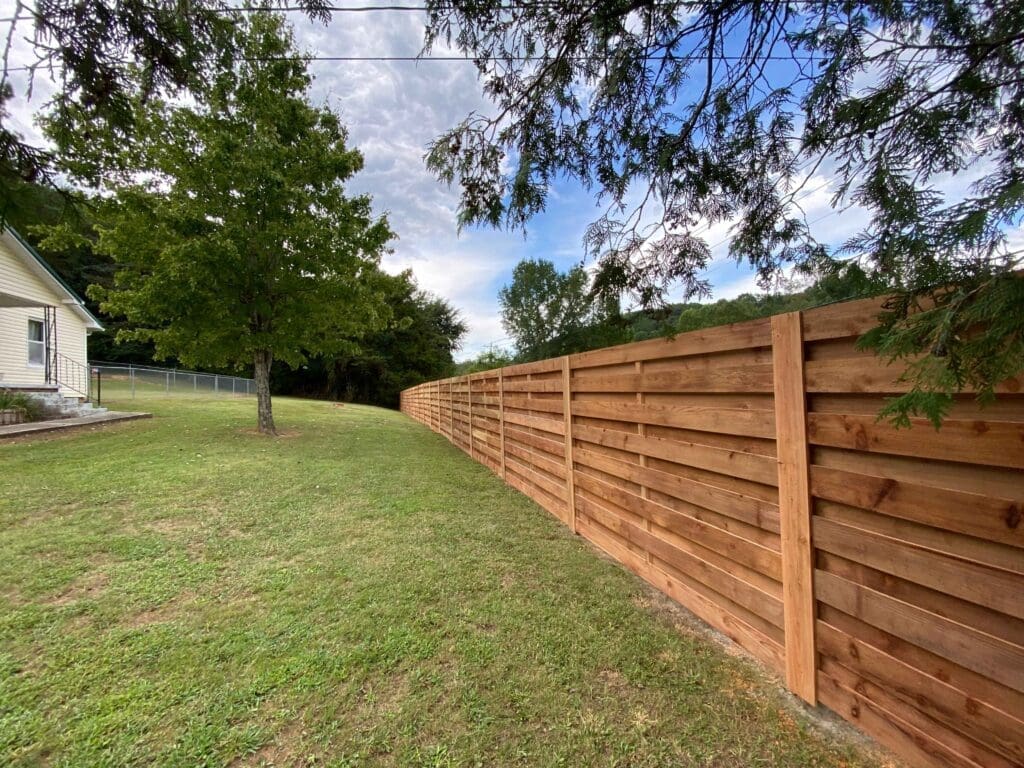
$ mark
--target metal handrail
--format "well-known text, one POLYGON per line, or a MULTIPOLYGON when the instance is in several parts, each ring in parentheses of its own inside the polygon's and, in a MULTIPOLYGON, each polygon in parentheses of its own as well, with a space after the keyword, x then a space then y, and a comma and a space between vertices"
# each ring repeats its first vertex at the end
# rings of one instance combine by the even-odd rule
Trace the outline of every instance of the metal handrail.
POLYGON ((89 398, 91 378, 89 367, 53 350, 52 357, 52 369, 49 373, 53 384, 71 390, 85 398, 89 398))

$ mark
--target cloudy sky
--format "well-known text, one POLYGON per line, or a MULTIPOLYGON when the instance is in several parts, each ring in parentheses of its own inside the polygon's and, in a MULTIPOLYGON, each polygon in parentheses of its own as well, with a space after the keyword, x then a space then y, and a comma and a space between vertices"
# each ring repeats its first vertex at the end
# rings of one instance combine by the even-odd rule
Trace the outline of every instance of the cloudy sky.
MULTIPOLYGON (((491 345, 508 346, 496 298, 518 260, 529 257, 547 258, 563 269, 583 261, 582 238, 586 225, 600 213, 595 197, 574 184, 562 183, 552 190, 547 211, 532 222, 527 233, 476 229, 458 233, 456 225, 457 192, 440 183, 425 169, 423 158, 428 142, 474 110, 487 113, 490 105, 482 99, 475 69, 470 63, 434 61, 343 62, 313 61, 311 71, 314 76, 313 99, 335 110, 349 127, 351 143, 360 148, 366 158, 365 170, 349 183, 350 191, 372 193, 378 212, 386 213, 400 238, 383 264, 391 272, 411 267, 421 287, 449 300, 467 320, 471 330, 459 357, 472 356, 491 345)), ((370 57, 415 56, 421 49, 425 15, 419 12, 380 12, 336 13, 330 25, 314 24, 300 14, 291 14, 299 47, 315 56, 370 57)), ((859 229, 864 221, 861 211, 832 212, 829 205, 831 194, 827 177, 810 178, 800 202, 816 232, 830 243, 840 243, 859 229)), ((757 290, 751 274, 727 259, 728 226, 722 223, 706 233, 715 258, 709 272, 717 299, 757 290)), ((21 97, 12 105, 13 121, 27 135, 36 135, 31 113, 45 103, 49 90, 46 83, 37 81, 32 99, 26 103, 21 97)), ((11 66, 29 61, 30 47, 20 40, 12 53, 11 66)), ((0 0, 0 18, 10 17, 11 0, 0 0)), ((24 96, 24 82, 13 80, 19 96, 24 96)))
MULTIPOLYGON (((509 345, 500 320, 497 293, 509 281, 514 264, 527 257, 547 258, 563 270, 583 261, 582 239, 586 226, 602 212, 594 195, 571 183, 561 183, 552 192, 547 210, 531 222, 526 234, 479 228, 458 233, 456 225, 457 190, 444 186, 425 169, 423 158, 428 142, 475 110, 487 114, 491 107, 481 96, 475 66, 459 62, 416 62, 313 62, 314 94, 340 113, 349 127, 352 140, 364 153, 367 167, 351 186, 371 192, 380 211, 387 211, 400 238, 386 262, 388 269, 411 268, 421 286, 451 301, 466 317, 471 329, 461 356, 471 356, 492 344, 509 345)), ((339 13, 328 27, 293 18, 299 45, 321 56, 410 56, 421 51, 425 15, 411 12, 339 13)), ((727 262, 715 266, 716 297, 731 297, 755 287, 751 276, 727 262)), ((725 226, 709 233, 712 244, 723 239, 727 232, 725 226)), ((458 54, 435 48, 433 55, 458 54)), ((721 245, 716 252, 723 257, 728 245, 721 245)), ((827 191, 822 191, 821 203, 827 207, 827 191)))

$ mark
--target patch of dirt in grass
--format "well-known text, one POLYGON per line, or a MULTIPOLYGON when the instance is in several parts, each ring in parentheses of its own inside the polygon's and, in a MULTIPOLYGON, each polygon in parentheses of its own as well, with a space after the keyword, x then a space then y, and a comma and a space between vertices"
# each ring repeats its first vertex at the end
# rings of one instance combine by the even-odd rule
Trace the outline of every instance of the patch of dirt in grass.
POLYGON ((637 594, 632 597, 631 600, 634 605, 643 610, 650 610, 652 607, 652 602, 648 595, 642 594, 637 594))
POLYGON ((184 607, 195 601, 195 593, 191 591, 185 591, 176 596, 169 601, 151 609, 144 610, 126 617, 123 625, 134 628, 140 628, 154 624, 172 621, 180 616, 184 607))
POLYGON ((609 691, 617 693, 626 693, 631 687, 628 681, 619 671, 612 669, 604 669, 599 672, 598 676, 609 691))
POLYGON ((360 691, 360 699, 368 711, 367 723, 372 724, 380 715, 397 715, 401 710, 403 704, 410 694, 411 688, 408 672, 397 672, 373 684, 364 686, 360 691))
POLYGON ((75 580, 56 596, 44 602, 48 605, 60 607, 70 604, 79 600, 95 598, 105 589, 109 582, 109 577, 104 571, 96 570, 85 574, 75 580))
POLYGON ((143 526, 148 530, 163 534, 177 534, 185 532, 191 532, 200 528, 199 524, 193 519, 185 517, 168 517, 146 522, 143 526))
POLYGON ((759 693, 758 687, 754 680, 748 675, 739 671, 733 671, 730 675, 729 683, 723 687, 723 693, 732 698, 741 698, 753 696, 759 693))
MULTIPOLYGON (((277 431, 276 438, 293 438, 301 436, 302 432, 297 429, 281 429, 277 431)), ((255 428, 243 428, 236 431, 243 435, 261 437, 268 437, 255 428)))
POLYGON ((679 653, 672 649, 666 649, 658 652, 656 655, 657 659, 667 664, 675 664, 679 662, 679 653))
POLYGON ((6 523, 7 527, 18 527, 31 526, 75 513, 85 508, 84 502, 79 501, 58 504, 35 510, 18 518, 12 519, 6 523))
POLYGON ((265 745, 255 752, 238 758, 230 763, 231 768, 278 768, 297 765, 304 761, 301 757, 304 752, 303 745, 305 732, 304 723, 300 717, 290 722, 275 735, 273 741, 265 745))

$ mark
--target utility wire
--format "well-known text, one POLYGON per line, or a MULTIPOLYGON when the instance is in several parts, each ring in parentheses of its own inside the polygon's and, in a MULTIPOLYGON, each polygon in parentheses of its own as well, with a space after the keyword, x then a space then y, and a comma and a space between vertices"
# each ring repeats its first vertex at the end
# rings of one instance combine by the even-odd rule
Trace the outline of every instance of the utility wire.
MULTIPOLYGON (((477 63, 491 61, 507 62, 550 61, 551 57, 537 56, 438 56, 392 55, 370 56, 336 56, 315 55, 303 56, 256 58, 246 58, 241 60, 252 63, 278 61, 345 62, 449 62, 477 63)), ((768 56, 757 58, 762 61, 819 62, 825 59, 817 57, 768 56)), ((670 59, 681 61, 691 58, 702 58, 674 55, 654 55, 642 57, 646 61, 664 61, 670 59)), ((591 56, 587 57, 565 57, 566 61, 578 62, 602 60, 607 57, 591 56)), ((745 61, 748 57, 734 56, 715 56, 718 61, 745 61)), ((7 67, 7 72, 27 71, 34 68, 30 66, 7 67)))

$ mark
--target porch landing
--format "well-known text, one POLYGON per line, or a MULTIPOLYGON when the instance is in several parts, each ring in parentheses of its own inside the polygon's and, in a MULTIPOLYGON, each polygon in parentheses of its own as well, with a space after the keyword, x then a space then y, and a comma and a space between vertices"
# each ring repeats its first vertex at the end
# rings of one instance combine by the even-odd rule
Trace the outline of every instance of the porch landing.
POLYGON ((126 412, 109 411, 88 416, 0 426, 0 440, 47 432, 59 431, 123 421, 150 418, 153 414, 141 412, 126 412))

